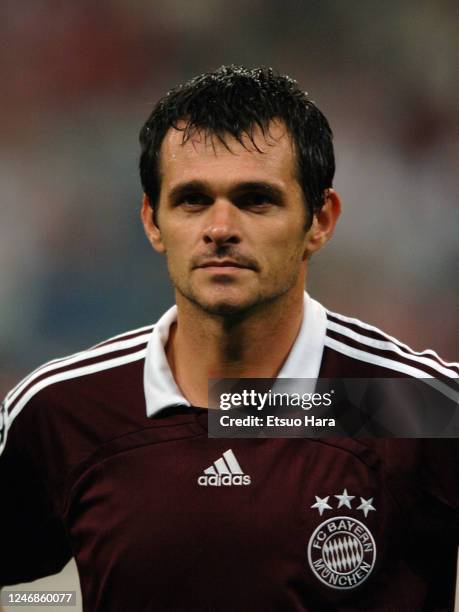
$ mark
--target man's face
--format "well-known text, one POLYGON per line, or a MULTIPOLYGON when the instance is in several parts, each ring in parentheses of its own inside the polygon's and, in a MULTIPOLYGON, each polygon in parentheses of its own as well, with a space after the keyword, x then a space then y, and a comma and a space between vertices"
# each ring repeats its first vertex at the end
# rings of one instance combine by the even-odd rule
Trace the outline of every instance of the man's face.
POLYGON ((216 138, 197 131, 186 143, 182 141, 183 132, 173 129, 169 130, 162 144, 160 166, 162 181, 156 216, 157 227, 147 227, 145 209, 144 216, 147 232, 156 250, 166 253, 169 272, 179 300, 183 298, 199 306, 208 313, 222 315, 242 314, 293 291, 303 291, 308 250, 307 214, 302 191, 296 177, 295 153, 290 137, 283 124, 274 121, 266 138, 259 129, 254 130, 255 147, 247 137, 244 147, 232 137, 226 137, 230 151, 216 138))

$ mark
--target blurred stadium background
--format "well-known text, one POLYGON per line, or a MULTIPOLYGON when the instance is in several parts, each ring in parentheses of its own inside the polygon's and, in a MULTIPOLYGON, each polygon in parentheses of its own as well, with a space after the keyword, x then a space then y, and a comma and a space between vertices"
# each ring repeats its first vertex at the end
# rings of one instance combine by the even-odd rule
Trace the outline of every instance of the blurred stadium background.
MULTIPOLYGON (((182 80, 225 63, 269 65, 296 78, 329 119, 334 131, 338 168, 335 186, 343 198, 344 212, 334 241, 312 263, 308 290, 330 308, 374 323, 418 349, 433 348, 450 361, 457 356, 457 275, 458 249, 457 164, 459 156, 457 4, 449 0, 380 2, 370 0, 353 2, 274 0, 200 0, 191 3, 184 0, 110 0, 67 2, 52 0, 4 0, 0 5, 2 96, 0 159, 1 210, 0 215, 0 360, 0 396, 39 363, 83 348, 109 336, 154 321, 173 300, 164 262, 150 250, 138 220, 141 192, 138 177, 138 131, 159 96, 182 80)), ((54 577, 55 588, 70 588, 54 577)))

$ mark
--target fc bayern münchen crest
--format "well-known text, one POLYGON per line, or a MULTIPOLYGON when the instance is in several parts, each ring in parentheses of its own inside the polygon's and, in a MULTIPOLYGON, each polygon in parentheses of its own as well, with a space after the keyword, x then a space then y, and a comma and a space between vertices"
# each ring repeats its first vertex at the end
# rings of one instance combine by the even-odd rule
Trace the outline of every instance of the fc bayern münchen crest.
POLYGON ((368 528, 358 520, 347 516, 338 516, 324 521, 316 528, 309 541, 308 548, 308 558, 311 569, 321 582, 334 589, 352 589, 363 583, 369 576, 374 566, 376 557, 376 547, 374 539, 368 528))

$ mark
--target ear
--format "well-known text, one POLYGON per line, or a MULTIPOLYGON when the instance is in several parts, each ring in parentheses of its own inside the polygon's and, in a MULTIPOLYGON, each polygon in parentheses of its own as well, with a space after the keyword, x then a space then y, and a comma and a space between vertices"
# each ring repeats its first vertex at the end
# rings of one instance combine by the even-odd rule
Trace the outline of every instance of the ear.
POLYGON ((160 230, 153 218, 153 211, 148 197, 145 193, 142 200, 141 218, 146 236, 153 247, 158 253, 165 253, 165 248, 162 239, 160 230))
POLYGON ((304 255, 307 258, 324 246, 330 239, 333 235, 335 227, 341 212, 341 202, 339 197, 333 189, 327 189, 324 194, 325 196, 325 202, 320 211, 314 214, 312 223, 306 235, 305 250, 304 255))

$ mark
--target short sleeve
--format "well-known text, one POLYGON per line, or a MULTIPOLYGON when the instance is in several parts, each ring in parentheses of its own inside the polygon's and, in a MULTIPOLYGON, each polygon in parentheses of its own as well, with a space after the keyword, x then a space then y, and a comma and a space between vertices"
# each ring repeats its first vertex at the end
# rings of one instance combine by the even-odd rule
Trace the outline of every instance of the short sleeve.
POLYGON ((21 413, 8 428, 5 408, 3 407, 0 418, 0 586, 8 585, 31 581, 60 571, 72 556, 64 526, 57 512, 51 495, 44 483, 41 467, 33 464, 27 449, 27 443, 33 436, 33 432, 27 431, 27 420, 21 413))

